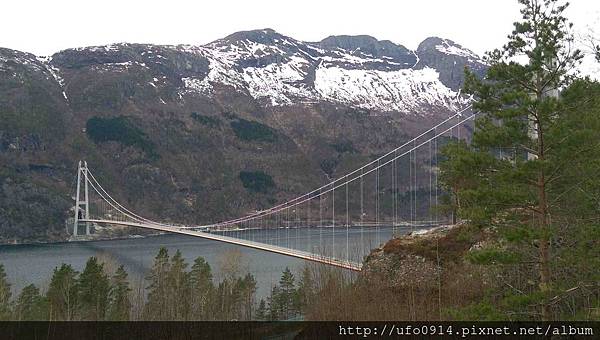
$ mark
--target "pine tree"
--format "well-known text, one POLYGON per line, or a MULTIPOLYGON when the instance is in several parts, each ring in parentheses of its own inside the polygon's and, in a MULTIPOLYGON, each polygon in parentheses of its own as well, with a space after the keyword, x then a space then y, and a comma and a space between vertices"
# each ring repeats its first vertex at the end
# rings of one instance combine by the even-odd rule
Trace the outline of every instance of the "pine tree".
POLYGON ((522 290, 518 297, 508 296, 504 303, 515 305, 538 306, 542 320, 552 319, 551 300, 556 288, 555 274, 553 270, 551 244, 555 239, 558 226, 554 212, 554 203, 562 194, 553 184, 564 175, 573 163, 568 158, 578 153, 573 150, 562 156, 560 150, 567 142, 556 137, 568 110, 556 95, 557 90, 569 85, 573 78, 568 75, 581 57, 580 51, 569 48, 573 40, 570 30, 571 26, 562 14, 567 6, 556 0, 519 0, 523 20, 516 23, 508 42, 502 49, 491 52, 486 59, 490 65, 484 80, 467 71, 465 91, 475 96, 474 109, 480 111, 471 146, 454 146, 454 150, 446 149, 449 160, 442 168, 442 175, 448 187, 455 187, 459 213, 474 224, 482 226, 492 226, 504 243, 500 242, 498 249, 487 249, 474 255, 473 260, 482 263, 519 263, 523 266, 534 263, 530 269, 536 271, 537 289, 522 290), (529 59, 525 65, 514 60, 519 56, 529 59))
POLYGON ((24 287, 18 297, 16 302, 15 311, 15 320, 20 321, 48 320, 48 313, 47 304, 44 298, 40 294, 40 290, 33 284, 24 287))
POLYGON ((82 320, 104 320, 107 312, 110 286, 108 275, 105 273, 103 264, 99 263, 96 257, 90 257, 86 263, 86 265, 78 280, 78 308, 82 320))
POLYGON ((297 303, 296 310, 300 312, 305 312, 307 307, 308 307, 315 297, 315 285, 313 277, 309 266, 305 266, 302 271, 298 286, 297 299, 297 303))
POLYGON ((116 271, 112 278, 112 279, 109 297, 109 305, 108 320, 117 321, 128 321, 130 317, 132 305, 130 298, 130 294, 131 290, 128 279, 128 275, 122 264, 116 271))
POLYGON ((595 36, 593 32, 591 32, 588 38, 588 39, 590 43, 592 51, 594 54, 597 61, 600 62, 600 41, 599 37, 595 36))
POLYGON ((161 247, 154 261, 154 263, 150 273, 145 279, 150 282, 147 288, 148 292, 148 298, 144 308, 145 319, 150 320, 169 320, 170 313, 168 309, 170 304, 169 297, 170 297, 169 276, 170 267, 168 251, 165 247, 161 247))
POLYGON ((205 320, 212 319, 211 308, 214 298, 214 286, 212 280, 212 274, 210 265, 201 257, 196 258, 189 274, 190 288, 191 318, 195 320, 205 320))
POLYGON ((266 304, 264 299, 261 299, 259 303, 259 305, 256 312, 256 316, 255 319, 259 321, 264 321, 268 319, 268 312, 266 304))
POLYGON ((279 320, 282 316, 282 310, 280 302, 280 290, 278 286, 274 285, 271 290, 269 297, 267 298, 268 312, 268 320, 274 321, 279 320))
POLYGON ((278 306, 280 309, 280 317, 286 320, 291 318, 297 314, 296 305, 297 307, 297 293, 295 285, 295 279, 290 269, 286 267, 279 282, 279 287, 278 294, 274 297, 278 302, 278 306))
POLYGON ((215 316, 220 319, 225 320, 239 320, 244 318, 243 306, 244 298, 242 293, 245 289, 246 283, 242 277, 248 264, 239 250, 225 252, 219 259, 219 264, 220 272, 224 279, 218 285, 215 291, 215 316))
POLYGON ((256 280, 252 274, 247 273, 244 278, 239 280, 238 288, 240 292, 242 298, 241 302, 242 304, 241 308, 242 312, 241 319, 246 320, 252 320, 255 301, 255 295, 257 288, 257 284, 256 280))
POLYGON ((49 320, 74 320, 77 309, 77 277, 78 273, 69 265, 63 263, 60 268, 55 268, 48 290, 47 295, 49 306, 49 320))
POLYGON ((226 277, 219 284, 216 290, 216 314, 217 318, 223 320, 231 321, 239 319, 241 314, 241 307, 242 297, 240 287, 241 279, 237 278, 232 281, 226 277))
POLYGON ((461 202, 459 193, 477 186, 477 181, 473 178, 472 173, 473 169, 477 166, 481 167, 488 163, 484 161, 481 157, 474 157, 466 143, 463 141, 452 141, 442 148, 440 158, 445 159, 440 164, 440 173, 439 180, 443 189, 447 194, 443 195, 438 205, 437 210, 440 214, 452 216, 452 224, 457 224, 457 218, 461 209, 461 202))
POLYGON ((170 299, 169 300, 170 320, 186 320, 189 318, 190 304, 190 285, 188 273, 185 271, 188 265, 183 258, 181 253, 178 249, 171 259, 170 269, 168 275, 168 282, 170 299))
POLYGON ((7 279, 6 273, 2 264, 0 264, 0 320, 9 320, 11 315, 11 308, 10 304, 11 292, 11 286, 7 279))
POLYGON ((552 140, 562 140, 561 146, 552 153, 558 161, 567 165, 561 168, 560 173, 551 184, 549 197, 551 201, 550 212, 554 233, 552 243, 554 288, 551 300, 556 309, 563 311, 562 318, 599 320, 600 312, 589 313, 594 310, 600 311, 600 294, 591 292, 590 287, 597 287, 600 280, 600 229, 598 224, 600 213, 600 181, 597 176, 600 171, 600 83, 586 80, 578 80, 561 93, 562 105, 567 108, 552 133, 552 140))

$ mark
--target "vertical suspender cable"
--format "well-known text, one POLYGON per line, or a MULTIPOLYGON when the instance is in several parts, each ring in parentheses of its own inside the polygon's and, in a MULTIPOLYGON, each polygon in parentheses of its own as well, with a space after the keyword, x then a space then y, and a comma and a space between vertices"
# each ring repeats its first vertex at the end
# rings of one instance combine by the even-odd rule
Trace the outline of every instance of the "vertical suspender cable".
POLYGON ((409 213, 410 211, 410 216, 409 220, 411 224, 411 229, 412 227, 413 215, 413 189, 412 160, 413 156, 412 151, 412 149, 409 153, 409 159, 408 163, 409 169, 409 188, 408 195, 409 193, 409 198, 408 202, 410 206, 409 213))
POLYGON ((418 188, 417 179, 417 149, 413 150, 414 156, 414 172, 413 170, 414 178, 414 207, 413 212, 414 210, 414 215, 413 228, 416 223, 417 219, 417 192, 418 188))
POLYGON ((392 164, 392 193, 393 197, 392 198, 393 209, 392 233, 392 237, 394 236, 396 232, 397 216, 397 182, 396 169, 397 165, 396 160, 396 151, 394 151, 394 160, 392 164))
POLYGON ((432 160, 433 156, 432 151, 432 143, 430 140, 429 145, 429 200, 428 219, 428 223, 431 223, 432 217, 432 189, 432 160))
POLYGON ((361 236, 361 256, 364 249, 364 216, 363 195, 363 190, 364 192, 363 183, 363 171, 361 168, 360 185, 360 218, 361 224, 360 228, 361 236))
POLYGON ((349 213, 349 205, 348 198, 349 200, 348 189, 348 183, 346 183, 346 260, 349 261, 349 213))
POLYGON ((375 205, 376 225, 375 227, 377 244, 378 247, 380 243, 379 226, 379 161, 377 162, 376 177, 376 194, 375 205))
POLYGON ((331 257, 334 258, 335 256, 335 186, 336 185, 332 184, 333 188, 332 197, 332 253, 331 257))
POLYGON ((306 228, 305 228, 308 235, 307 251, 312 251, 312 247, 311 249, 312 243, 312 239, 311 235, 312 231, 311 224, 311 207, 313 200, 309 200, 308 203, 307 219, 306 228))
POLYGON ((459 142, 460 140, 460 125, 461 117, 463 116, 459 115, 457 117, 457 121, 459 125, 457 125, 457 138, 459 142))
POLYGON ((320 191, 319 196, 319 217, 320 221, 319 234, 319 250, 322 255, 324 253, 322 241, 323 241, 322 237, 323 225, 323 197, 320 191))
MULTIPOLYGON (((438 145, 437 138, 434 141, 434 150, 435 164, 434 164, 436 168, 435 175, 435 221, 436 225, 439 223, 438 218, 438 174, 439 170, 438 161, 438 145)), ((435 135, 437 136, 437 129, 434 129, 435 135)))

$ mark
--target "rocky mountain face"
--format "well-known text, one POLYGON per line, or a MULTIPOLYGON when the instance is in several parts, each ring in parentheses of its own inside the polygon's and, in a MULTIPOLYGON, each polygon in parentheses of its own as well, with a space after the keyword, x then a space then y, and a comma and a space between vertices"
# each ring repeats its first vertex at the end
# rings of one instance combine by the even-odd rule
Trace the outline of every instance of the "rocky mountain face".
POLYGON ((71 205, 76 162, 85 159, 107 188, 121 201, 135 210, 150 217, 188 223, 206 223, 260 209, 302 193, 379 155, 466 105, 468 99, 459 94, 465 66, 482 74, 486 65, 474 53, 449 40, 428 37, 415 52, 389 41, 381 41, 369 36, 331 36, 319 42, 303 42, 267 29, 236 33, 203 46, 124 44, 68 49, 45 58, 0 47, 0 238, 3 242, 65 239, 64 220, 71 205))

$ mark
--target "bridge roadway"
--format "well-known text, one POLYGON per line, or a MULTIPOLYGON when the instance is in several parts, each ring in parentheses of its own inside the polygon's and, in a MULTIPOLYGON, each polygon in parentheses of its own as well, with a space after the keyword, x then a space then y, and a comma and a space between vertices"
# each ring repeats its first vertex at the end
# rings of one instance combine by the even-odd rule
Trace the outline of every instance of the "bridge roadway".
POLYGON ((242 239, 234 238, 222 235, 208 233, 175 226, 170 226, 157 224, 107 220, 93 219, 81 219, 80 222, 86 222, 93 223, 118 225, 142 228, 186 235, 233 244, 256 249, 279 254, 302 259, 313 262, 325 264, 354 271, 361 271, 362 267, 361 263, 349 261, 343 261, 330 257, 315 254, 299 250, 281 247, 242 239))

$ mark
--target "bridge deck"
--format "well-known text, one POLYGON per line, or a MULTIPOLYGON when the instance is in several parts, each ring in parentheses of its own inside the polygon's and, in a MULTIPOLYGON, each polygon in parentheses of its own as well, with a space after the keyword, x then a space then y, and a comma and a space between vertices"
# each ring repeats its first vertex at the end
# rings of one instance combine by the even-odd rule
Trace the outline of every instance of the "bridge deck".
POLYGON ((86 222, 102 224, 109 224, 126 226, 157 230, 167 232, 186 235, 228 243, 256 249, 279 254, 293 257, 315 262, 334 266, 359 272, 362 268, 362 264, 350 261, 342 261, 334 258, 303 251, 294 249, 287 248, 241 239, 234 238, 222 235, 208 233, 175 226, 169 226, 147 223, 141 223, 122 221, 103 220, 95 219, 81 219, 80 222, 86 222))

